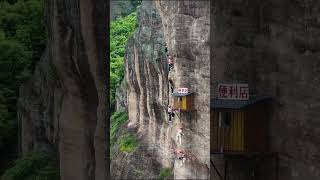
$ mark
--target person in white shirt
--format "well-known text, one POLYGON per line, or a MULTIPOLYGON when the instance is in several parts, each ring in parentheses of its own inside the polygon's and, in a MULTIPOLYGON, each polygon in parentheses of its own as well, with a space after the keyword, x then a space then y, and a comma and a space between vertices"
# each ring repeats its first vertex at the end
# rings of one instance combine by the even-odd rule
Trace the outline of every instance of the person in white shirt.
POLYGON ((177 129, 176 141, 179 142, 180 146, 182 143, 182 135, 184 135, 183 132, 183 128, 179 127, 177 129))

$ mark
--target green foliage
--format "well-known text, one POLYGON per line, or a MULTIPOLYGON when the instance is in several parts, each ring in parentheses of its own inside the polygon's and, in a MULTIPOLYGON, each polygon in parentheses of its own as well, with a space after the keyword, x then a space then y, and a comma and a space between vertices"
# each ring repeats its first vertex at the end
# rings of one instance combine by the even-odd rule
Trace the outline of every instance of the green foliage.
POLYGON ((128 40, 133 34, 137 26, 136 13, 137 12, 134 12, 129 15, 125 17, 121 18, 119 18, 111 23, 110 34, 110 60, 111 58, 110 65, 110 95, 111 111, 113 111, 115 106, 115 98, 116 90, 119 86, 120 83, 124 76, 124 62, 125 48, 128 40))
POLYGON ((19 41, 26 49, 32 52, 32 59, 33 63, 39 59, 45 47, 46 41, 45 25, 44 16, 44 0, 20 0, 12 5, 6 2, 1 2, 0 11, 0 29, 4 32, 6 39, 19 41))
POLYGON ((128 114, 123 109, 122 111, 118 111, 114 113, 111 117, 111 122, 110 139, 110 143, 112 147, 116 141, 116 135, 119 130, 123 124, 127 122, 128 120, 128 114))
POLYGON ((4 84, 8 87, 8 85, 14 89, 18 88, 19 84, 27 78, 29 78, 24 75, 26 69, 27 70, 31 68, 31 61, 27 61, 31 59, 31 52, 25 49, 23 45, 19 42, 15 40, 3 40, 1 41, 0 42, 0 75, 1 85, 5 85, 4 84))
POLYGON ((172 174, 172 169, 170 168, 164 168, 160 173, 159 177, 158 178, 159 180, 163 180, 169 178, 172 174))
POLYGON ((134 151, 138 145, 138 142, 136 138, 133 134, 131 134, 124 136, 120 141, 120 150, 121 152, 125 152, 129 153, 134 151))
MULTIPOLYGON (((0 2, 0 151, 10 152, 12 147, 16 148, 17 139, 17 128, 16 107, 19 89, 20 85, 30 77, 35 64, 40 58, 46 43, 46 38, 44 16, 44 0, 5 0, 0 2)), ((6 153, 1 155, 6 156, 6 153)))
POLYGON ((7 105, 6 104, 6 99, 3 94, 2 95, 0 90, 0 149, 5 148, 10 142, 10 140, 16 138, 16 136, 15 134, 17 129, 16 128, 16 121, 11 120, 13 114, 9 112, 9 109, 7 105))
POLYGON ((60 178, 58 167, 57 163, 56 163, 45 154, 40 152, 31 152, 25 156, 16 160, 13 165, 13 166, 6 170, 1 178, 1 180, 59 180, 60 178))
POLYGON ((114 145, 116 144, 117 140, 117 134, 122 126, 128 121, 128 115, 126 111, 122 110, 114 113, 111 117, 111 121, 110 138, 110 158, 111 156, 111 159, 115 152, 114 145))

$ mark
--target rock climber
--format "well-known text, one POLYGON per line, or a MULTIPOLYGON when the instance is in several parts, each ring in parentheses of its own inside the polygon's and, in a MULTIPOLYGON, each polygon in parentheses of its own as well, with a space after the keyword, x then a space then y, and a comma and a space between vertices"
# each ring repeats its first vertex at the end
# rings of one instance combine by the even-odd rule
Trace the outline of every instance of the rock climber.
POLYGON ((170 87, 171 89, 171 93, 173 93, 174 89, 173 81, 170 79, 169 80, 170 87))
POLYGON ((183 133, 183 129, 184 128, 181 127, 177 128, 177 130, 176 141, 179 142, 180 146, 182 143, 182 135, 185 135, 183 133))
POLYGON ((177 156, 179 161, 180 159, 180 165, 181 167, 184 163, 186 159, 185 154, 183 151, 178 149, 177 152, 177 156))
POLYGON ((168 106, 168 110, 169 122, 172 122, 172 118, 174 117, 174 114, 170 105, 168 106))
POLYGON ((173 57, 169 55, 168 58, 169 72, 173 67, 173 57))

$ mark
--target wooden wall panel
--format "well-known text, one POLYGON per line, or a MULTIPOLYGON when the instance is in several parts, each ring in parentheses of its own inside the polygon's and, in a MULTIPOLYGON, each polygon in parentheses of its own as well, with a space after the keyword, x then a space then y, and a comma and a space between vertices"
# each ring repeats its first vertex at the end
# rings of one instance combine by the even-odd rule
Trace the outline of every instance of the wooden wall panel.
POLYGON ((219 119, 218 112, 213 112, 213 124, 212 133, 213 143, 212 145, 214 150, 220 152, 220 148, 224 148, 224 151, 239 152, 268 152, 268 110, 264 103, 259 103, 246 109, 240 110, 235 110, 231 111, 231 127, 219 127, 219 119))

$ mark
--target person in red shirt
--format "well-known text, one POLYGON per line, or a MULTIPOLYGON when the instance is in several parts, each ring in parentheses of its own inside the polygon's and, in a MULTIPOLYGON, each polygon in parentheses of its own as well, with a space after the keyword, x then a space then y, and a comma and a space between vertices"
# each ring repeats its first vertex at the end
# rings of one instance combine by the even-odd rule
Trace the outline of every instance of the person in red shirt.
POLYGON ((180 160, 180 165, 181 167, 184 163, 186 159, 185 153, 181 150, 179 148, 176 153, 177 153, 178 160, 180 160))

